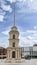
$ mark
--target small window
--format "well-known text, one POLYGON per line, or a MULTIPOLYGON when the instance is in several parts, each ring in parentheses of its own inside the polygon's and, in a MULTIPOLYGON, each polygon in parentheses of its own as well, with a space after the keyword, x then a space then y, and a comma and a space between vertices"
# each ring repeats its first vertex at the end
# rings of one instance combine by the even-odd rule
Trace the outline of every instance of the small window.
POLYGON ((13 39, 15 39, 15 35, 13 35, 13 39))
POLYGON ((13 47, 15 47, 15 42, 13 42, 13 47))

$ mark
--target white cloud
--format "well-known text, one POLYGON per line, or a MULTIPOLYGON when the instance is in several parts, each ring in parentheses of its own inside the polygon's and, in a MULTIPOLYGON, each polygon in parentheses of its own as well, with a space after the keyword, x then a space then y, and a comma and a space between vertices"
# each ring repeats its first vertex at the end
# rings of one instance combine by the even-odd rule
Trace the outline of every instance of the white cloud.
POLYGON ((5 35, 8 35, 9 30, 5 31, 1 32, 5 35))
POLYGON ((11 9, 10 5, 3 5, 1 6, 3 10, 7 11, 12 12, 12 7, 11 9))
POLYGON ((11 3, 16 2, 16 0, 6 0, 9 1, 11 3))
POLYGON ((34 26, 35 31, 37 28, 37 26, 34 26))
POLYGON ((6 30, 2 32, 3 34, 8 36, 10 29, 8 30, 6 30))
POLYGON ((9 46, 8 42, 4 42, 6 43, 1 43, 0 47, 8 48, 7 47, 9 46))
MULTIPOLYGON (((27 38, 28 37, 22 37, 21 35, 20 40, 20 44, 18 45, 23 46, 32 46, 34 44, 34 40, 33 42, 32 40, 27 38)), ((24 34, 23 33, 23 35, 24 35, 24 34)))
POLYGON ((37 30, 27 30, 27 33, 37 33, 37 30))
POLYGON ((32 2, 33 2, 33 0, 29 0, 32 2))
POLYGON ((37 44, 37 30, 28 30, 24 32, 21 32, 20 35, 20 45, 25 46, 31 46, 35 44, 37 44))
POLYGON ((0 15, 0 22, 2 22, 4 18, 4 16, 2 15, 0 15))
POLYGON ((3 10, 7 11, 12 12, 12 9, 10 5, 7 5, 7 2, 5 0, 1 1, 3 0, 0 1, 1 5, 0 6, 3 10))
POLYGON ((29 13, 33 12, 37 12, 37 0, 17 0, 19 1, 17 5, 18 7, 19 5, 20 11, 18 12, 23 13, 26 12, 24 13, 31 12, 29 13))
POLYGON ((34 2, 33 0, 29 6, 33 11, 37 11, 37 0, 34 0, 34 2))
POLYGON ((27 0, 17 0, 15 1, 21 2, 25 2, 27 0))
POLYGON ((7 10, 10 14, 12 11, 12 9, 10 5, 7 5, 7 2, 4 0, 0 0, 0 8, 1 6, 0 13, 0 22, 4 22, 3 21, 5 17, 6 12, 7 10))
POLYGON ((3 12, 0 8, 0 22, 3 22, 4 18, 5 12, 3 12))

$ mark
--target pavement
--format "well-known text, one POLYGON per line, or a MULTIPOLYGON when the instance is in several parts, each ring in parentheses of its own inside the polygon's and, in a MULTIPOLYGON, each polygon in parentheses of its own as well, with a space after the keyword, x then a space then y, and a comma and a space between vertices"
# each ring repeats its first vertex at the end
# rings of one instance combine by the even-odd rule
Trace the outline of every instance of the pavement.
POLYGON ((2 62, 3 60, 0 62, 0 65, 37 65, 37 59, 33 59, 29 60, 25 60, 21 63, 6 63, 2 62))

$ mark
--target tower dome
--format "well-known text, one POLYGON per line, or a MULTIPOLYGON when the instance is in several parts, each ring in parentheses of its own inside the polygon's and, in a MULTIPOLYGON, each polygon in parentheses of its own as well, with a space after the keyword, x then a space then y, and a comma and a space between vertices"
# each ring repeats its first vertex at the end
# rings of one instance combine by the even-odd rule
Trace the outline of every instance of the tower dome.
POLYGON ((13 31, 13 33, 16 32, 19 34, 18 28, 15 26, 13 26, 10 31, 9 33, 11 34, 13 31))
POLYGON ((15 26, 14 26, 10 29, 13 31, 18 31, 18 28, 15 26))

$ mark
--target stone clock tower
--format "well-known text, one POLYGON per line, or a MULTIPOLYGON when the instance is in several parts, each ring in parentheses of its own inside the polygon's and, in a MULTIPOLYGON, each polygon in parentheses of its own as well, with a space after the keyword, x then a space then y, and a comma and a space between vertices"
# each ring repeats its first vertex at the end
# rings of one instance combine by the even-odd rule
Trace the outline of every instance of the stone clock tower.
POLYGON ((16 62, 18 59, 18 61, 21 60, 21 50, 19 46, 19 33, 18 29, 15 25, 15 3, 14 5, 14 24, 9 33, 9 47, 7 49, 7 60, 10 60, 12 62, 16 62))
POLYGON ((17 60, 21 60, 21 53, 19 45, 18 47, 19 43, 19 34, 18 30, 16 26, 14 26, 10 29, 12 30, 9 32, 9 47, 7 49, 7 59, 13 62, 16 62, 17 60))

